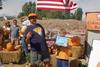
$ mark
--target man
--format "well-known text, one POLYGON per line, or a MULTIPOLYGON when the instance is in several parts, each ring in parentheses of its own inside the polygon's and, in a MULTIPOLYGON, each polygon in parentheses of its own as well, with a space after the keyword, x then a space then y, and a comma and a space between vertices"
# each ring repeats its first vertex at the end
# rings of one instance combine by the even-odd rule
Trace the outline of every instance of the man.
POLYGON ((50 57, 47 45, 46 44, 45 36, 45 32, 43 28, 40 24, 38 24, 36 20, 37 18, 37 14, 32 13, 30 14, 29 14, 28 18, 29 18, 31 25, 28 26, 25 32, 26 42, 29 43, 30 43, 31 49, 31 65, 35 66, 36 67, 35 64, 37 64, 37 65, 42 61, 48 62, 50 58, 50 57))
POLYGON ((18 42, 19 32, 19 26, 17 24, 17 20, 15 19, 14 18, 13 23, 11 26, 11 41, 14 45, 17 40, 18 42))

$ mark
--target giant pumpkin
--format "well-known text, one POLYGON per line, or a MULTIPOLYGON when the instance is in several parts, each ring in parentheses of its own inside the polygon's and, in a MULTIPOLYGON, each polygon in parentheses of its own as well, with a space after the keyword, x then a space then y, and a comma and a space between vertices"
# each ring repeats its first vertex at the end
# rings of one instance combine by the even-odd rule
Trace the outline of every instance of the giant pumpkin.
POLYGON ((6 49, 9 51, 13 51, 14 49, 14 45, 10 42, 6 44, 6 49))
POLYGON ((68 42, 68 45, 73 46, 79 46, 80 44, 80 38, 77 36, 73 36, 75 37, 70 38, 68 42))

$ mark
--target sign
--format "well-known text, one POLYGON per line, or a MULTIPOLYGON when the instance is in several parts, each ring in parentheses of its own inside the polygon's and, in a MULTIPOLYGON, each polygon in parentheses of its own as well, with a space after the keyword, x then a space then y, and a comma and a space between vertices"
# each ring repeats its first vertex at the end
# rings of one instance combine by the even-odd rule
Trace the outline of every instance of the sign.
POLYGON ((89 60, 88 67, 97 67, 97 64, 100 63, 100 40, 93 40, 91 53, 90 56, 89 60))
POLYGON ((70 38, 65 37, 57 36, 56 40, 56 44, 59 46, 67 47, 68 39, 70 38))
POLYGON ((98 13, 94 12, 90 13, 92 12, 88 13, 87 12, 86 19, 86 25, 88 30, 100 30, 100 12, 96 12, 98 13))
POLYGON ((100 22, 94 22, 96 21, 92 22, 88 22, 87 25, 87 29, 90 30, 100 30, 100 22))

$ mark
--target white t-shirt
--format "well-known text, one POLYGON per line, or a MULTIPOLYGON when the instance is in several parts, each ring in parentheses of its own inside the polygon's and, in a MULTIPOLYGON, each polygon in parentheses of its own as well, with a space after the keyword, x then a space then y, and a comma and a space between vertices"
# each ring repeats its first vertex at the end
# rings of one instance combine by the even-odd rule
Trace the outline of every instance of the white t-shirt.
POLYGON ((26 26, 32 25, 31 24, 29 20, 25 20, 22 24, 26 26))

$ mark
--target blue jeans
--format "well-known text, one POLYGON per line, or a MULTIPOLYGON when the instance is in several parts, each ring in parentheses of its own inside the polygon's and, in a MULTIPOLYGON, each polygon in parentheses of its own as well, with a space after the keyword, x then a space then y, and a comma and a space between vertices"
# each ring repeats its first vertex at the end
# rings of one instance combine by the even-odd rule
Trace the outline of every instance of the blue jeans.
POLYGON ((63 60, 57 59, 57 67, 68 67, 68 60, 63 60))
POLYGON ((22 37, 21 39, 21 43, 23 50, 25 53, 26 56, 28 53, 28 48, 27 44, 25 40, 25 37, 22 37))

